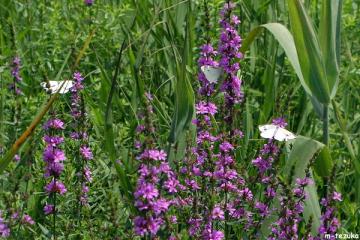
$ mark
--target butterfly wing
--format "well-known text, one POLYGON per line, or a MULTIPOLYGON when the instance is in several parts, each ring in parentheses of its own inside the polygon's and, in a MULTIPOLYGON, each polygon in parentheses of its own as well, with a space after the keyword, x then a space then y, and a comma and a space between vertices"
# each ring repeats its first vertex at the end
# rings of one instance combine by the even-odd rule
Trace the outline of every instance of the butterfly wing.
POLYGON ((275 134, 274 138, 277 140, 282 141, 286 141, 291 140, 296 138, 295 134, 294 134, 291 132, 283 128, 279 128, 277 132, 275 134))
POLYGON ((223 71, 222 68, 210 66, 202 66, 201 69, 205 76, 207 80, 211 83, 217 83, 221 76, 223 71))
POLYGON ((67 80, 66 81, 60 81, 59 84, 58 88, 60 88, 61 87, 60 91, 58 92, 61 94, 63 94, 69 92, 69 91, 72 87, 73 85, 73 81, 67 80), (63 84, 63 83, 64 82, 66 83, 63 84), (64 85, 62 86, 62 84, 64 85))
POLYGON ((265 125, 259 126, 259 129, 261 133, 261 137, 269 139, 273 138, 279 141, 286 141, 291 140, 296 138, 295 134, 285 129, 272 124, 267 124, 269 125, 265 125))
POLYGON ((63 81, 53 81, 43 82, 40 84, 46 91, 52 93, 50 94, 54 94, 59 91, 60 94, 62 94, 66 93, 70 90, 73 85, 73 81, 67 80, 63 81), (63 82, 65 84, 62 86, 63 82))
POLYGON ((44 88, 44 89, 46 92, 50 92, 52 94, 57 91, 55 89, 59 88, 58 87, 58 82, 56 81, 49 81, 47 82, 43 82, 39 84, 44 88))
POLYGON ((269 139, 273 138, 275 134, 278 127, 274 125, 270 124, 269 125, 265 125, 259 126, 259 129, 261 133, 261 137, 269 139))

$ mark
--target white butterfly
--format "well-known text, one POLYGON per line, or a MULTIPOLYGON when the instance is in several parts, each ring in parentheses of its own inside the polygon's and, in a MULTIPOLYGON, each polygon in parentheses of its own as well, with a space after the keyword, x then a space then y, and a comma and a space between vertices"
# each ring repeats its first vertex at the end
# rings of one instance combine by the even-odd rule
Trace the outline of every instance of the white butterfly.
POLYGON ((62 81, 49 81, 47 85, 47 82, 43 82, 40 84, 46 91, 52 93, 50 94, 54 94, 59 91, 60 94, 64 94, 68 92, 72 88, 73 84, 73 81, 69 80, 66 80, 62 81), (60 92, 59 90, 60 88, 60 92))
POLYGON ((276 125, 272 124, 267 124, 269 125, 263 125, 259 126, 259 129, 261 133, 261 137, 269 139, 271 139, 273 138, 279 141, 286 141, 291 140, 296 138, 296 135, 289 131, 276 125))
POLYGON ((201 67, 201 70, 204 74, 207 80, 211 83, 217 83, 223 73, 223 69, 219 67, 209 66, 210 65, 205 65, 201 67))

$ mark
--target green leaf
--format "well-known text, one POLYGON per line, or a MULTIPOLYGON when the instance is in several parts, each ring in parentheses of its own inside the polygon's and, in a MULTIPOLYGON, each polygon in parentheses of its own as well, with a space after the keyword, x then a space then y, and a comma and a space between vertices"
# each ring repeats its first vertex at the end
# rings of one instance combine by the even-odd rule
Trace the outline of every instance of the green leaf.
POLYGON ((187 72, 187 63, 191 61, 191 53, 192 49, 187 40, 192 38, 192 22, 190 16, 188 16, 186 33, 182 59, 181 58, 181 62, 175 58, 177 63, 176 65, 177 71, 177 80, 175 90, 175 111, 174 116, 172 121, 171 130, 169 137, 169 143, 175 143, 179 137, 181 133, 188 129, 194 114, 194 110, 195 98, 193 90, 191 85, 189 81, 189 77, 194 77, 187 72))
POLYGON ((241 49, 242 53, 248 50, 251 44, 262 31, 262 29, 266 29, 272 34, 282 47, 284 50, 300 81, 305 91, 311 96, 312 92, 309 87, 307 82, 305 82, 300 65, 299 58, 296 49, 294 39, 292 35, 289 31, 284 25, 277 23, 269 23, 257 27, 251 31, 246 39, 245 39, 241 49))
POLYGON ((303 76, 305 81, 309 87, 313 96, 321 103, 328 105, 330 102, 330 92, 325 69, 325 65, 322 56, 319 42, 314 29, 301 1, 299 0, 288 0, 290 21, 295 43, 296 49, 299 56, 299 60, 303 76))
POLYGON ((323 0, 321 14, 319 32, 319 37, 320 45, 323 56, 326 69, 327 80, 331 94, 331 99, 335 96, 337 89, 339 81, 340 42, 340 32, 341 12, 342 0, 323 0))
POLYGON ((39 226, 44 235, 48 238, 51 238, 52 236, 51 232, 44 226, 42 224, 38 223, 39 226))

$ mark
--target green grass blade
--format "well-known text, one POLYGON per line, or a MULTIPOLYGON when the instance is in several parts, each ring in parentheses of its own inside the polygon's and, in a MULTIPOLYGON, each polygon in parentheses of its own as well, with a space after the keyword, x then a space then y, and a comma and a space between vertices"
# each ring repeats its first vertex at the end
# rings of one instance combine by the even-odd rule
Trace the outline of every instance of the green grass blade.
POLYGON ((185 40, 185 45, 183 49, 183 54, 181 63, 177 62, 177 79, 175 93, 175 111, 174 116, 172 121, 171 130, 169 137, 169 143, 175 143, 179 136, 188 128, 193 116, 194 112, 194 108, 195 98, 193 90, 189 80, 190 77, 186 68, 188 63, 189 65, 192 58, 190 54, 192 50, 191 46, 189 44, 189 38, 191 41, 192 22, 188 17, 187 26, 185 40))

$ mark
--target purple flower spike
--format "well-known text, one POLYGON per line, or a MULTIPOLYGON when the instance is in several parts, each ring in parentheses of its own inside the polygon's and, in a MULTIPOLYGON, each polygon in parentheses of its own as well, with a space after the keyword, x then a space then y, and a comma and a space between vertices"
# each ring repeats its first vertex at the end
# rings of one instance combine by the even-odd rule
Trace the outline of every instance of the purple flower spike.
POLYGON ((44 210, 45 215, 48 215, 54 213, 54 209, 55 211, 54 205, 48 204, 46 205, 45 205, 43 210, 44 210))
POLYGON ((53 193, 59 193, 61 195, 65 194, 67 191, 66 187, 65 186, 62 182, 54 180, 53 180, 45 186, 45 190, 48 194, 53 193))
POLYGON ((23 218, 22 222, 29 225, 34 225, 35 223, 35 221, 31 218, 32 217, 26 214, 23 216, 23 218))
POLYGON ((84 0, 84 4, 88 6, 92 6, 94 2, 94 0, 84 0))
POLYGON ((80 152, 83 158, 87 160, 89 160, 93 159, 93 154, 91 150, 91 149, 87 146, 84 145, 80 147, 80 152))

